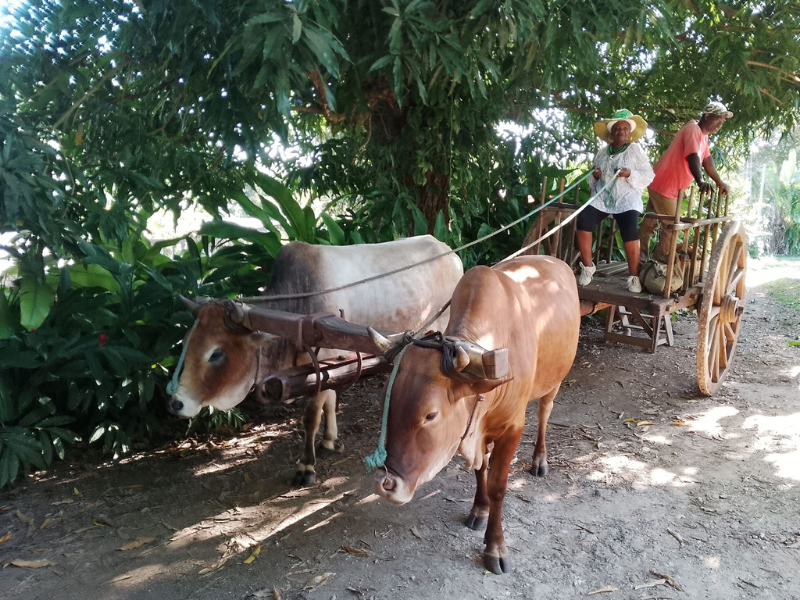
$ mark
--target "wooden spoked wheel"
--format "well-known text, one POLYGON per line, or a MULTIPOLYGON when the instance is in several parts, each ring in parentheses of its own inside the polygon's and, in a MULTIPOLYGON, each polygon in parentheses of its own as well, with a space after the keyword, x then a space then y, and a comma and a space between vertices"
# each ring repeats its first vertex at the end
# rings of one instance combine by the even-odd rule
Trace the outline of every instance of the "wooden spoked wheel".
POLYGON ((741 319, 744 308, 746 262, 748 249, 744 226, 739 221, 730 221, 724 228, 712 252, 698 313, 697 377, 700 389, 703 394, 710 396, 716 392, 727 375, 734 355, 741 327, 741 319))

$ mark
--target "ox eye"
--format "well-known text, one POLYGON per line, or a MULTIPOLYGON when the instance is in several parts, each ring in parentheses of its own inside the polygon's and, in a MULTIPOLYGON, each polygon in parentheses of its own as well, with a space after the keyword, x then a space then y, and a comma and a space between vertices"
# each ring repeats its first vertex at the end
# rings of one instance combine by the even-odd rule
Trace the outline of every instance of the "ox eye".
POLYGON ((211 355, 208 359, 208 362, 212 363, 221 362, 224 358, 224 352, 219 349, 215 349, 211 355))
POLYGON ((438 412, 434 411, 435 412, 428 413, 425 418, 425 422, 429 422, 433 420, 438 416, 438 412))

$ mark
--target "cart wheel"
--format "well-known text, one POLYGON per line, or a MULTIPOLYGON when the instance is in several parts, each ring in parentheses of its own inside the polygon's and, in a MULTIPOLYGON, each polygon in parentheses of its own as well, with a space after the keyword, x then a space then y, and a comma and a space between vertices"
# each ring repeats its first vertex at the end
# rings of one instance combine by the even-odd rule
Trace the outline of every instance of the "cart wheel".
POLYGON ((724 228, 712 252, 698 313, 697 373, 700 390, 703 394, 710 396, 716 392, 725 378, 734 355, 740 331, 742 314, 744 309, 747 242, 743 225, 737 221, 731 221, 724 228))

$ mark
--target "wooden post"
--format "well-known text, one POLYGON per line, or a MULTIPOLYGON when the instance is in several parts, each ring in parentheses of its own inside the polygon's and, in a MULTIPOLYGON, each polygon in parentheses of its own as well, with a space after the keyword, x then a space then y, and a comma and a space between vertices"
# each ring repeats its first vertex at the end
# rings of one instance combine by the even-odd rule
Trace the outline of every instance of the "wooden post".
MULTIPOLYGON (((547 184, 547 176, 543 177, 541 194, 540 199, 540 206, 544 205, 546 196, 547 184)), ((541 241, 532 248, 532 255, 539 255, 540 253, 541 241)), ((544 215, 544 210, 542 210, 537 217, 537 221, 541 221, 544 215)), ((545 232, 543 227, 539 227, 540 234, 544 234, 545 232)))
MULTIPOLYGON (((721 212, 723 200, 723 194, 717 189, 717 200, 716 204, 714 217, 719 217, 721 212)), ((718 238, 720 227, 720 223, 713 224, 712 244, 711 248, 715 247, 718 238)))
MULTIPOLYGON (((666 278, 663 296, 665 298, 669 298, 671 294, 671 280, 675 265, 675 260, 677 252, 677 243, 678 239, 677 235, 678 231, 673 231, 674 235, 670 236, 672 240, 669 251, 669 256, 667 265, 666 278)), ((683 190, 680 190, 678 195, 673 223, 679 225, 681 218, 683 194, 683 190)), ((655 326, 658 326, 657 321, 655 326)))
MULTIPOLYGON (((683 268, 683 274, 684 276, 682 290, 684 294, 688 288, 693 284, 694 270, 695 270, 693 261, 690 256, 689 261, 692 261, 688 264, 684 261, 683 268)), ((683 241, 681 249, 685 253, 687 252, 689 243, 690 233, 692 230, 686 229, 683 233, 683 241)), ((692 213, 694 198, 694 188, 692 188, 689 195, 686 213, 689 217, 692 213)))
MULTIPOLYGON (((575 255, 574 249, 575 249, 577 226, 577 219, 573 219, 570 224, 569 235, 569 244, 566 250, 566 254, 564 259, 571 267, 573 262, 573 258, 575 255)), ((580 186, 576 186, 574 191, 573 204, 576 205, 576 210, 579 200, 580 186)))
POLYGON ((597 237, 595 246, 594 261, 595 267, 599 262, 600 258, 601 244, 602 235, 604 228, 604 221, 606 220, 601 220, 599 225, 597 237))
MULTIPOLYGON (((559 227, 562 214, 560 210, 556 212, 554 226, 557 230, 553 237, 551 246, 552 250, 551 255, 556 258, 560 258, 561 252, 560 254, 561 231, 559 227)), ((565 179, 561 177, 559 185, 559 193, 563 192, 565 185, 565 179)))
MULTIPOLYGON (((694 227, 695 237, 694 251, 692 259, 694 264, 698 255, 701 257, 701 266, 698 279, 700 282, 704 281, 705 274, 703 266, 704 260, 703 256, 705 243, 702 226, 694 227)), ((706 194, 699 193, 698 197, 697 216, 698 220, 703 218, 703 205, 706 194)))
MULTIPOLYGON (((701 273, 705 274, 707 261, 707 256, 709 249, 708 245, 710 232, 710 225, 706 225, 702 226, 703 234, 703 241, 701 259, 701 273)), ((711 216, 712 206, 714 197, 713 192, 709 196, 709 202, 707 211, 709 219, 711 216)))

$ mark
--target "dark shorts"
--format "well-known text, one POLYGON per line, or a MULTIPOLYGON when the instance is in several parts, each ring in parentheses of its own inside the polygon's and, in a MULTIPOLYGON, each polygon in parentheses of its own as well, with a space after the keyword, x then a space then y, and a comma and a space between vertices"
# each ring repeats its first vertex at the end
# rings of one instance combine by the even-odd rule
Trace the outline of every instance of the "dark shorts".
MULTIPOLYGON (((630 242, 638 239, 638 220, 641 213, 634 210, 630 210, 625 212, 612 215, 617 222, 623 242, 630 242)), ((589 206, 578 215, 577 222, 577 230, 592 232, 597 225, 610 214, 599 210, 593 206, 589 206)))

